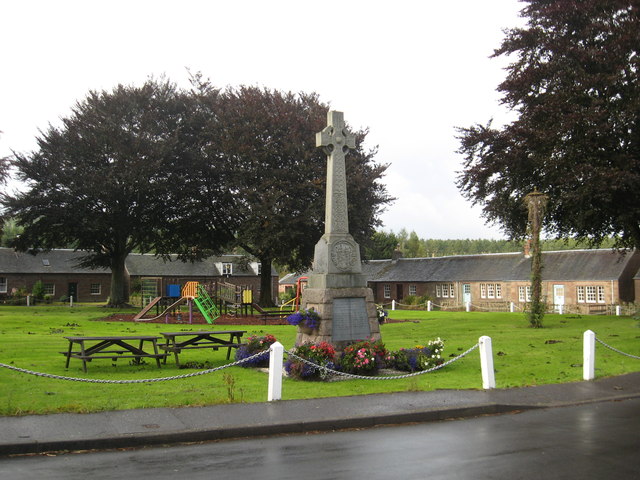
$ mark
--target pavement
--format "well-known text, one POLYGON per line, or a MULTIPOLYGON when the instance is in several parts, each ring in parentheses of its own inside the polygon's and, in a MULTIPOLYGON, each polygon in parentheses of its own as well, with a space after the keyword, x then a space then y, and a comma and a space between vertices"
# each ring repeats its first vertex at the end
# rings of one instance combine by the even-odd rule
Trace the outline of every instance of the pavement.
POLYGON ((228 404, 203 407, 157 408, 105 412, 86 414, 61 414, 0 417, 0 455, 41 453, 59 451, 124 448, 301 433, 456 419, 487 415, 519 412, 532 409, 561 407, 588 403, 618 401, 640 397, 640 372, 599 379, 593 381, 504 389, 478 390, 440 390, 428 392, 408 392, 301 400, 283 400, 272 402, 245 404, 228 404))

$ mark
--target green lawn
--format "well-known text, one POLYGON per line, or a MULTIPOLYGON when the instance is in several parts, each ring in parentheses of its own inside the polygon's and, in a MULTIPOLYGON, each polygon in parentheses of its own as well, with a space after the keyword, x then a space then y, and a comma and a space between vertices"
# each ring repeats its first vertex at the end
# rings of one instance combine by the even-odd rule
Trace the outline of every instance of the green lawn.
MULTIPOLYGON (((482 334, 492 337, 497 388, 577 381, 582 379, 582 335, 587 328, 595 331, 599 339, 625 352, 640 356, 640 321, 628 317, 557 315, 546 315, 543 329, 531 329, 522 313, 491 313, 391 311, 391 318, 409 320, 403 323, 388 323, 381 326, 383 339, 389 350, 412 347, 440 336, 445 342, 445 357, 462 353, 477 342, 482 334)), ((120 385, 94 384, 48 379, 0 368, 0 415, 64 412, 86 412, 120 409, 267 401, 267 374, 237 366, 214 373, 190 378, 157 383, 120 385)), ((89 336, 139 334, 156 334, 161 331, 181 329, 199 330, 202 326, 152 324, 111 321, 107 322, 93 321, 116 312, 96 306, 79 305, 72 308, 64 306, 20 307, 0 307, 0 362, 35 371, 74 377, 100 379, 135 379, 173 376, 196 371, 177 368, 171 359, 159 370, 153 361, 140 366, 132 365, 124 359, 114 364, 109 360, 96 360, 90 363, 88 374, 83 373, 81 361, 72 359, 69 369, 65 369, 65 358, 60 353, 69 346, 64 336, 89 336)), ((440 389, 480 389, 482 384, 478 351, 439 371, 408 379, 387 381, 352 380, 323 383, 284 379, 283 399, 294 399, 404 391, 422 391, 440 389)), ((598 344, 596 350, 596 376, 600 377, 640 371, 640 360, 619 355, 598 344)), ((233 326, 216 329, 246 329, 251 334, 273 333, 286 348, 294 346, 295 328, 288 326, 233 326)), ((183 353, 183 361, 207 362, 212 367, 227 364, 225 351, 190 350, 183 353)))

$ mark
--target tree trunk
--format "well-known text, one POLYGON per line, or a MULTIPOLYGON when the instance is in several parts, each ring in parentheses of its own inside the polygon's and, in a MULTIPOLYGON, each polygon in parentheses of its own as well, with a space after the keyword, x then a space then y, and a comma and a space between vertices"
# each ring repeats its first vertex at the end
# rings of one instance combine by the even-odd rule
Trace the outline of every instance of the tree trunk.
POLYGON ((112 307, 119 307, 127 304, 128 300, 128 292, 126 288, 126 269, 125 265, 126 255, 118 255, 111 259, 111 286, 110 295, 107 306, 112 307))
POLYGON ((272 260, 269 258, 260 258, 261 265, 260 290, 259 304, 263 307, 271 307, 275 306, 272 293, 272 281, 271 268, 272 260))

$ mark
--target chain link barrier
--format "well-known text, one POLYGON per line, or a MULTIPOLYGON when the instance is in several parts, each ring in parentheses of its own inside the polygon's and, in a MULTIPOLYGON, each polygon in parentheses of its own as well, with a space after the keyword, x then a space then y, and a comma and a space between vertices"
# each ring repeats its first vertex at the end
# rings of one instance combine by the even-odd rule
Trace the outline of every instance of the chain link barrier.
POLYGON ((85 378, 71 377, 38 372, 25 369, 2 363, 0 363, 0 367, 19 372, 46 378, 71 381, 91 383, 112 384, 128 384, 151 383, 188 378, 213 373, 231 367, 241 365, 259 357, 270 351, 264 350, 253 355, 226 365, 187 374, 173 376, 148 379, 126 380, 89 379, 85 378))
POLYGON ((595 339, 596 341, 604 346, 609 349, 615 352, 628 357, 636 359, 640 359, 640 356, 636 356, 631 354, 626 353, 611 346, 607 344, 601 340, 596 336, 595 339))
POLYGON ((408 374, 387 376, 370 376, 358 375, 339 371, 318 365, 308 360, 297 355, 289 350, 284 350, 288 355, 318 369, 328 375, 334 374, 348 378, 371 380, 395 380, 413 377, 432 372, 443 368, 461 359, 479 347, 479 343, 477 343, 463 353, 440 365, 421 371, 408 374))
MULTIPOLYGON (((173 376, 148 379, 122 380, 93 379, 64 376, 34 371, 2 363, 0 363, 0 368, 5 368, 9 370, 45 378, 78 382, 108 384, 129 384, 152 383, 181 379, 204 375, 216 372, 234 366, 238 366, 262 356, 266 353, 270 353, 268 349, 238 361, 214 368, 186 374, 173 376)), ((369 376, 353 374, 332 369, 318 365, 304 358, 297 355, 293 352, 285 349, 284 352, 291 357, 299 360, 321 371, 326 375, 337 375, 347 378, 371 380, 394 380, 408 378, 433 372, 443 368, 463 358, 480 346, 478 342, 463 353, 447 361, 442 364, 423 371, 400 375, 382 376, 369 376)))

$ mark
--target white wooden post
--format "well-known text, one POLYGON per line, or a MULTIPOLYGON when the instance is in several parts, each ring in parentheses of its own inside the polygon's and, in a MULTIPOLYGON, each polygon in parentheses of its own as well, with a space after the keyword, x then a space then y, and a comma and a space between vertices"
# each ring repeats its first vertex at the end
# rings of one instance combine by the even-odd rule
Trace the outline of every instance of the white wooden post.
POLYGON ((563 313, 563 304, 559 304, 558 307, 558 312, 561 316, 563 313))
POLYGON ((466 312, 470 312, 470 302, 466 302, 466 312))
POLYGON ((583 380, 593 380, 595 377, 595 334, 592 330, 588 330, 584 332, 583 339, 583 380))
POLYGON ((27 295, 26 299, 27 303, 27 307, 31 306, 30 305, 30 295, 27 295))
POLYGON ((431 300, 428 300, 427 303, 427 311, 429 311, 429 313, 432 309, 432 304, 431 300))
POLYGON ((70 307, 73 307, 73 296, 70 296, 70 307))
POLYGON ((280 400, 282 396, 282 376, 283 362, 284 346, 279 342, 274 342, 270 348, 269 368, 268 393, 268 401, 280 400))
POLYGON ((395 299, 393 300, 392 301, 392 311, 395 311, 396 309, 396 303, 395 299))
POLYGON ((481 365, 483 385, 483 389, 490 389, 496 387, 493 359, 492 350, 492 342, 491 337, 485 336, 479 337, 479 345, 481 365))
POLYGON ((510 312, 513 313, 515 308, 514 303, 515 302, 510 302, 510 312))
POLYGON ((620 305, 617 305, 616 308, 616 316, 620 316, 621 314, 621 309, 620 305))

